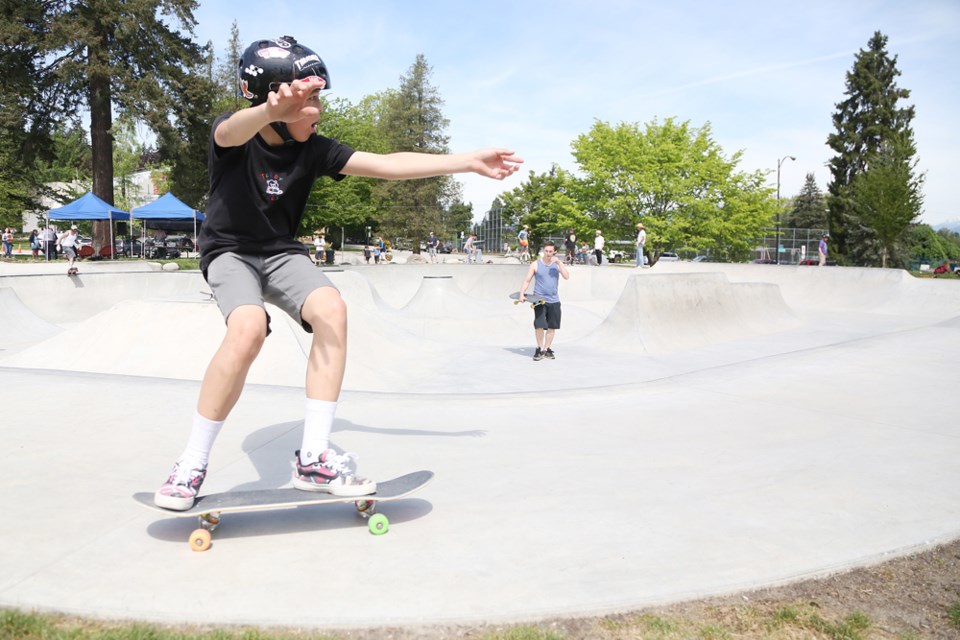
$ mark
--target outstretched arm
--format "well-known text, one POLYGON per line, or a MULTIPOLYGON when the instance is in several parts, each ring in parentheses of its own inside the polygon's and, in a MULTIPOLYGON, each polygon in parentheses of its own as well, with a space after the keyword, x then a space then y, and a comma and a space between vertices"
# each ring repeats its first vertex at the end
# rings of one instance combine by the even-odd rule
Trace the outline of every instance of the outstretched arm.
POLYGON ((393 180, 401 180, 422 178, 461 173, 474 173, 494 179, 503 180, 517 171, 523 160, 517 157, 513 151, 502 148, 488 148, 467 153, 453 154, 434 154, 410 152, 399 152, 384 155, 359 151, 354 153, 340 172, 347 175, 379 178, 393 180))

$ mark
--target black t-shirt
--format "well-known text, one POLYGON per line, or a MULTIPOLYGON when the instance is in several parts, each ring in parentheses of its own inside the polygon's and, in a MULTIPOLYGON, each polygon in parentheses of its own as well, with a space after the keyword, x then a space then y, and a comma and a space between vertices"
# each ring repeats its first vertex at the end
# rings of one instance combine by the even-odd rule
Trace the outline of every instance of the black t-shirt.
POLYGON ((346 177, 339 173, 354 152, 352 148, 335 140, 314 134, 305 142, 270 146, 258 134, 242 146, 225 148, 215 145, 213 131, 232 114, 226 113, 217 118, 211 130, 208 161, 210 181, 210 195, 199 237, 201 252, 200 266, 205 276, 210 263, 219 255, 229 251, 250 255, 269 256, 287 253, 303 253, 309 256, 309 250, 295 238, 314 182, 323 175, 339 180, 346 177))

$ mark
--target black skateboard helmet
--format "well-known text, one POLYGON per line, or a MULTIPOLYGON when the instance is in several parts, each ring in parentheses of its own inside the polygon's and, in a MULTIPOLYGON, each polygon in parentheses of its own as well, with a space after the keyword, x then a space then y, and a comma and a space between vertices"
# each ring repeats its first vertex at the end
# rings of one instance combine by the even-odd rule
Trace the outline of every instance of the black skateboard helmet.
POLYGON ((325 63, 314 51, 300 44, 292 36, 283 36, 275 39, 259 40, 247 47, 240 59, 238 66, 238 78, 241 95, 255 106, 264 103, 269 92, 277 89, 280 84, 315 77, 321 78, 324 82, 324 89, 330 89, 330 79, 325 63))

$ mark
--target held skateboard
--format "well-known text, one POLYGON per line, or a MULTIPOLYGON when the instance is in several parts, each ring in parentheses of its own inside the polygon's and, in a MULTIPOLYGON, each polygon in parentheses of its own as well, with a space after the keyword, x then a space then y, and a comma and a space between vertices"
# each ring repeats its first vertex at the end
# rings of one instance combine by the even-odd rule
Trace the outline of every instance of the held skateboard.
MULTIPOLYGON (((529 303, 531 308, 535 308, 537 306, 545 304, 546 302, 544 298, 538 295, 532 294, 525 294, 525 302, 529 303)), ((513 292, 509 297, 514 300, 514 305, 520 304, 520 292, 513 292)))
POLYGON ((290 508, 325 504, 354 502, 359 515, 368 520, 368 529, 375 535, 382 535, 389 530, 389 520, 382 514, 376 513, 377 503, 402 499, 427 485, 434 477, 434 472, 425 470, 415 472, 389 480, 377 483, 377 491, 370 495, 349 497, 309 492, 287 487, 275 489, 226 492, 198 496, 193 508, 183 511, 175 511, 155 506, 153 493, 140 492, 133 494, 133 499, 143 507, 176 518, 199 517, 199 527, 190 534, 188 542, 194 551, 206 551, 211 545, 211 533, 220 525, 221 514, 232 512, 280 510, 290 508))

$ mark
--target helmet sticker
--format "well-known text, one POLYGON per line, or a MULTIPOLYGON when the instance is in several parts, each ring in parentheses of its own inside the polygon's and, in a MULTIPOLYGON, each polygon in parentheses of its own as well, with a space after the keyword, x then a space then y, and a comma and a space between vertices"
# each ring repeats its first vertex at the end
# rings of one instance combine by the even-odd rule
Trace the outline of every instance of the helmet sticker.
POLYGON ((293 62, 297 70, 301 70, 306 66, 311 63, 317 63, 322 62, 317 54, 312 54, 298 59, 293 62))
POLYGON ((244 73, 249 74, 247 75, 255 76, 259 75, 264 72, 262 68, 252 64, 244 69, 244 73))
POLYGON ((278 47, 265 47, 257 51, 258 56, 265 59, 282 59, 290 57, 290 51, 286 49, 278 47))
POLYGON ((245 99, 252 100, 257 97, 249 89, 249 85, 247 79, 241 79, 240 84, 240 90, 245 99))

